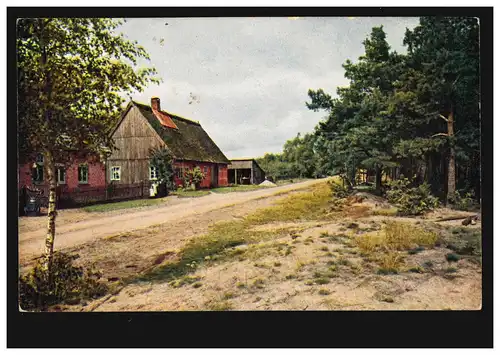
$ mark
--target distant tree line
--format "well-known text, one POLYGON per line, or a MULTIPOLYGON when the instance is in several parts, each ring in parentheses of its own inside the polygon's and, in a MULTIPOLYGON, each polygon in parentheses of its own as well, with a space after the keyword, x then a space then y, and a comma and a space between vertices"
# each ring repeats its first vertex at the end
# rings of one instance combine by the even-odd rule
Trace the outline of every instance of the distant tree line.
POLYGON ((404 38, 407 54, 401 54, 391 50, 382 26, 373 28, 371 33, 364 43, 365 52, 355 63, 348 60, 343 64, 345 77, 351 81, 347 87, 338 87, 335 98, 321 89, 308 91, 310 99, 306 104, 311 111, 326 111, 327 117, 318 124, 313 133, 295 137, 285 143, 282 154, 267 154, 257 161, 270 176, 291 178, 341 174, 349 184, 354 184, 356 173, 360 169, 367 169, 374 174, 377 189, 381 188, 383 173, 394 179, 404 176, 416 185, 428 182, 434 195, 448 201, 453 200, 458 191, 474 193, 477 200, 480 196, 480 124, 479 25, 477 19, 461 17, 421 17, 418 25, 412 30, 407 29, 404 38))

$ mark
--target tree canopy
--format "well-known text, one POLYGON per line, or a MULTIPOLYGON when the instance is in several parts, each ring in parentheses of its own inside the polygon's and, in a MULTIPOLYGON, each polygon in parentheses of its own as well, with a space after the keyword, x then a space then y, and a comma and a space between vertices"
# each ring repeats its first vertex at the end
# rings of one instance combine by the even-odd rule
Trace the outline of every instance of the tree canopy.
MULTIPOLYGON (((350 183, 354 183, 356 171, 366 169, 373 171, 376 177, 376 186, 380 187, 382 173, 394 178, 403 175, 414 184, 430 183, 434 194, 443 198, 455 194, 455 188, 465 191, 473 191, 479 199, 480 187, 479 34, 478 19, 462 17, 422 17, 418 25, 404 34, 404 43, 407 47, 407 52, 402 54, 391 50, 383 27, 374 27, 363 43, 365 52, 356 61, 346 60, 342 66, 350 85, 343 87, 338 87, 335 94, 327 93, 322 88, 308 91, 309 100, 306 105, 309 110, 326 112, 327 117, 320 121, 313 132, 286 142, 282 154, 272 155, 289 167, 289 177, 300 176, 311 177, 325 175, 341 174, 350 183)), ((266 155, 263 160, 271 164, 270 156, 266 155)))

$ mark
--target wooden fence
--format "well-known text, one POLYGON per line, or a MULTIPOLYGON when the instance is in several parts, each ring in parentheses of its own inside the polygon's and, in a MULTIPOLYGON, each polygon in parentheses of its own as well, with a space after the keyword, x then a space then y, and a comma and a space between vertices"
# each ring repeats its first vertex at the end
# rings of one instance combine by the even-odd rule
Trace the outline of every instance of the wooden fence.
MULTIPOLYGON (((56 201, 58 209, 77 207, 99 203, 144 198, 149 197, 149 184, 144 182, 133 184, 113 184, 106 187, 85 187, 72 189, 68 189, 63 186, 59 186, 56 191, 56 201)), ((28 202, 31 197, 35 197, 41 207, 48 207, 48 200, 49 190, 47 186, 25 186, 20 189, 19 205, 21 214, 24 211, 24 207, 28 202)))

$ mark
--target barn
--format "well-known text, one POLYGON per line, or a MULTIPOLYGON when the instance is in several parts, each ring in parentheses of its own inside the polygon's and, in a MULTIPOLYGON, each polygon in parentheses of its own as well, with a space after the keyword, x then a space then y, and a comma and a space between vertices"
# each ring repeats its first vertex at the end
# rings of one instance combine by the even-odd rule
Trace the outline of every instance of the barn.
POLYGON ((255 159, 251 158, 247 159, 232 159, 231 163, 228 167, 228 179, 230 184, 259 184, 264 181, 265 177, 265 173, 258 164, 255 159))
POLYGON ((175 176, 174 180, 177 186, 182 185, 182 179, 184 171, 198 167, 205 173, 205 179, 201 182, 200 187, 205 188, 224 186, 228 186, 227 167, 230 162, 202 127, 200 123, 168 112, 161 109, 159 97, 152 97, 150 106, 133 101, 129 102, 121 118, 112 132, 112 136, 116 146, 106 162, 107 168, 107 182, 114 184, 133 184, 143 182, 152 181, 156 179, 155 167, 150 166, 149 159, 150 149, 166 147, 172 152, 174 159, 175 176))

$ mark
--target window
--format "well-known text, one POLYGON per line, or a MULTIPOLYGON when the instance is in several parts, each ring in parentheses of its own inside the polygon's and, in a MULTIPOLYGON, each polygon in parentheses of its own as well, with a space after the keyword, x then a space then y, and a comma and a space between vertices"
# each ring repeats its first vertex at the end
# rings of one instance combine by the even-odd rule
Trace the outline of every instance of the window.
POLYGON ((203 170, 204 174, 208 174, 208 166, 204 166, 203 170))
POLYGON ((33 182, 36 183, 43 183, 44 181, 44 158, 42 154, 38 154, 36 157, 32 176, 33 178, 33 182))
POLYGON ((87 184, 88 182, 88 165, 86 164, 80 164, 78 168, 78 180, 79 184, 87 184))
POLYGON ((44 179, 44 169, 43 165, 38 165, 38 163, 33 171, 33 181, 36 183, 43 183, 44 179))
POLYGON ((36 157, 36 163, 42 165, 44 164, 44 156, 42 154, 38 154, 36 157))
POLYGON ((56 171, 57 175, 57 182, 60 184, 65 184, 66 182, 65 177, 66 179, 66 172, 64 168, 62 167, 58 167, 56 171))
POLYGON ((176 168, 175 170, 175 174, 178 179, 182 179, 182 172, 180 168, 176 168))
POLYGON ((150 180, 157 180, 158 176, 158 170, 156 166, 150 166, 149 168, 150 176, 150 180))
POLYGON ((112 168, 111 166, 111 180, 115 181, 119 181, 121 177, 121 167, 117 166, 113 166, 112 168))

